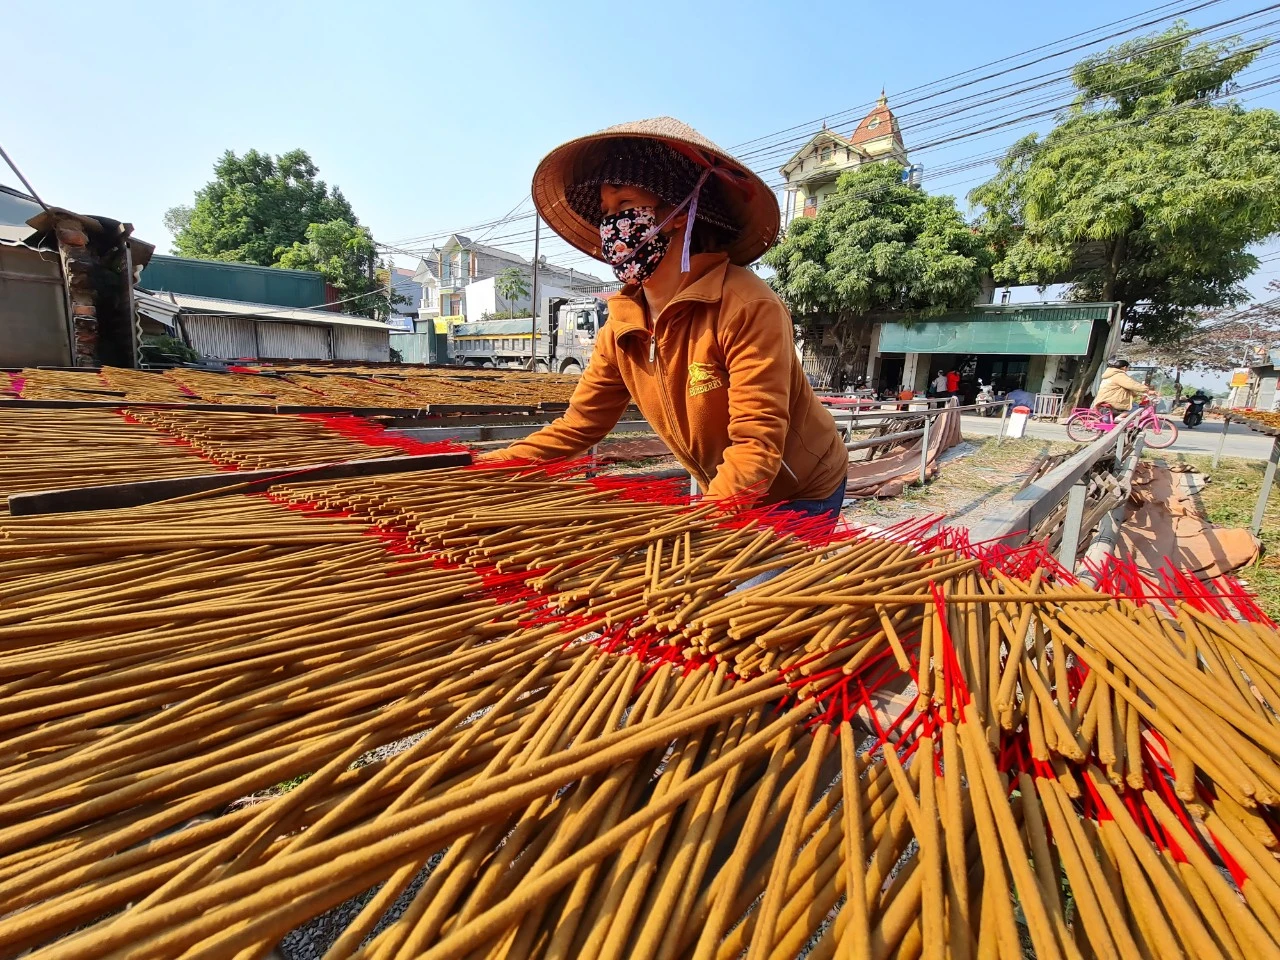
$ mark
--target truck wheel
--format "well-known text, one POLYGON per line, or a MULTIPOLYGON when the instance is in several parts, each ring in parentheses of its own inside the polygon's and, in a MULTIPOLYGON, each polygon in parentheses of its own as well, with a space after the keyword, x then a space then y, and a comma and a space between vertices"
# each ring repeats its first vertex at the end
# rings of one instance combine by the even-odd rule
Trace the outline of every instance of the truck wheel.
POLYGON ((540 373, 548 373, 550 369, 548 363, 542 360, 536 360, 534 364, 534 371, 540 373))
POLYGON ((484 369, 495 369, 495 363, 491 360, 486 360, 480 365, 484 369))
POLYGON ((582 373, 582 366, 575 361, 567 361, 561 368, 561 373, 565 375, 576 377, 580 377, 582 373))

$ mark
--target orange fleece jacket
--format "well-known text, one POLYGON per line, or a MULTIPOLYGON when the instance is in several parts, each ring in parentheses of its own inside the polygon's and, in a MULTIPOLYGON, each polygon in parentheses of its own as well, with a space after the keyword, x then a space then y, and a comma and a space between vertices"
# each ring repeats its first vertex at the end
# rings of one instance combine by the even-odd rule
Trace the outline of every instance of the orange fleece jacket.
POLYGON ((757 496, 767 503, 796 499, 820 499, 831 495, 848 471, 848 456, 829 411, 819 403, 796 358, 791 316, 774 292, 750 270, 730 264, 723 254, 694 255, 684 283, 650 328, 640 287, 631 285, 610 299, 610 316, 565 415, 530 437, 482 458, 488 460, 519 458, 540 461, 580 455, 610 432, 631 399, 708 497, 757 496))

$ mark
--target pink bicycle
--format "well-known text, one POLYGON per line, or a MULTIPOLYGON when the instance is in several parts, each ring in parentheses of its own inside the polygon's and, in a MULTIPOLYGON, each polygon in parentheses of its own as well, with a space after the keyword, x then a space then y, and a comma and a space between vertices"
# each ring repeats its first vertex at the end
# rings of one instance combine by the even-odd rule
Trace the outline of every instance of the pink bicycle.
MULTIPOLYGON (((1111 407, 1104 405, 1101 409, 1085 408, 1075 408, 1066 422, 1066 430, 1070 439, 1082 443, 1091 442, 1114 428, 1117 422, 1111 407)), ((1143 400, 1141 404, 1142 412, 1129 429, 1134 432, 1142 431, 1144 435, 1144 445, 1156 449, 1165 449, 1177 441, 1178 429, 1172 421, 1157 415, 1150 402, 1143 400)))

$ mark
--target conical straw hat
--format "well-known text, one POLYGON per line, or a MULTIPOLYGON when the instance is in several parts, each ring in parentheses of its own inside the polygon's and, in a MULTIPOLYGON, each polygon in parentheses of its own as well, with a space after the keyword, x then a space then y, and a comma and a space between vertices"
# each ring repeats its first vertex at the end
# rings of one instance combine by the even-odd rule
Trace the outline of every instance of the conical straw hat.
MULTIPOLYGON (((723 209, 722 215, 707 219, 728 221, 730 239, 725 250, 732 262, 744 266, 757 260, 776 240, 780 226, 780 210, 774 194, 759 176, 689 126, 668 116, 617 125, 563 144, 547 155, 536 169, 532 184, 532 195, 539 214, 554 231, 571 245, 596 259, 601 259, 599 225, 576 211, 567 199, 571 187, 593 180, 593 172, 600 162, 601 149, 613 140, 644 138, 664 143, 702 168, 711 167, 714 171, 708 183, 718 182, 717 194, 723 209)), ((707 217, 700 206, 699 219, 707 217)))

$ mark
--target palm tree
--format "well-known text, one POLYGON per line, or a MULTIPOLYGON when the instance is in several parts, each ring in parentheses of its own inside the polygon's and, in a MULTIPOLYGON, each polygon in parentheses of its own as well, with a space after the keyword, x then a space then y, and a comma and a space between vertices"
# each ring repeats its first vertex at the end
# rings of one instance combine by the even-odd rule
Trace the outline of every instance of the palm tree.
POLYGON ((496 292, 508 302, 508 317, 514 316, 514 299, 529 295, 529 289, 524 275, 518 267, 510 267, 503 270, 496 276, 495 283, 496 292))

